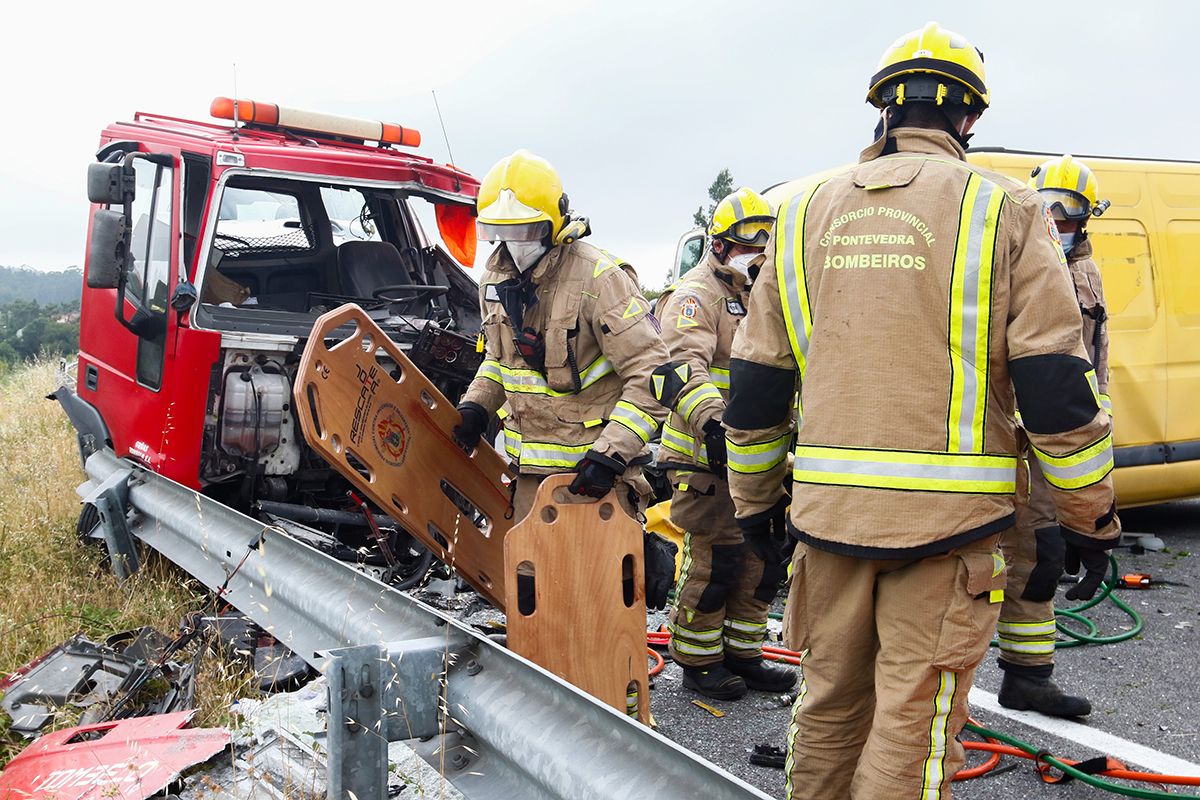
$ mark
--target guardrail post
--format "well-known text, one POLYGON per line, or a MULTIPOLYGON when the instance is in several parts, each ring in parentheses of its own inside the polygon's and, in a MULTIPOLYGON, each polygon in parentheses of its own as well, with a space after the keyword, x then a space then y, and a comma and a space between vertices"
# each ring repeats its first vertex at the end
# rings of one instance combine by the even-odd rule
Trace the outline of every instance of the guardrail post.
POLYGON ((377 644, 331 650, 325 671, 329 694, 327 732, 327 800, 345 800, 350 797, 359 800, 387 800, 388 739, 384 724, 384 675, 388 662, 386 649, 377 644))
POLYGON ((83 499, 83 503, 93 505, 100 515, 99 536, 106 544, 113 572, 119 581, 124 581, 140 569, 140 561, 126 515, 128 503, 130 470, 121 470, 113 473, 83 499))

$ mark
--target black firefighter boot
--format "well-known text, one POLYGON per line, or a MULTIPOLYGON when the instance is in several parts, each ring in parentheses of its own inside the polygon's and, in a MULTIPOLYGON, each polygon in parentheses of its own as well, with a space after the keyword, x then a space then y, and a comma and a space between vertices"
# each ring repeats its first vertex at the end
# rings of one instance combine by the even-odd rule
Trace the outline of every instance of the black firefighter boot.
POLYGON ((722 663, 718 663, 695 667, 681 664, 683 675, 683 685, 709 698, 720 700, 735 700, 745 695, 747 691, 747 683, 742 678, 729 671, 722 663))
POLYGON ((726 653, 724 664, 729 671, 741 677, 750 689, 771 693, 782 693, 792 688, 796 682, 796 674, 793 670, 768 664, 762 656, 749 659, 736 658, 726 653))
POLYGON ((1016 710, 1031 710, 1050 716, 1068 718, 1087 716, 1093 708, 1087 698, 1065 694, 1051 679, 1054 665, 1016 665, 1000 660, 999 665, 1004 673, 998 699, 1003 707, 1016 710))

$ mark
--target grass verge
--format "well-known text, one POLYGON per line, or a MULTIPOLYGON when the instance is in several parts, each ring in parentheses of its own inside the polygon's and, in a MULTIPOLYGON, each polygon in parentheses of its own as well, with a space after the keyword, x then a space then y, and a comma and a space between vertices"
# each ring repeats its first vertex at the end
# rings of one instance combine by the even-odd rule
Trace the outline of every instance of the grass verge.
MULTIPOLYGON (((81 630, 96 642, 123 630, 149 625, 174 636, 185 612, 203 608, 208 601, 202 587, 178 568, 153 553, 146 554, 143 570, 122 585, 100 564, 101 550, 81 544, 75 531, 81 505, 74 489, 85 480, 73 429, 59 405, 44 398, 60 384, 57 363, 42 360, 0 375, 0 674, 6 675, 81 630)), ((198 681, 196 726, 228 725, 231 700, 249 694, 249 676, 240 663, 226 663, 211 652, 203 656, 198 681)), ((27 744, 8 733, 5 719, 0 719, 0 768, 27 744)), ((70 724, 71 714, 63 714, 61 725, 70 724)))

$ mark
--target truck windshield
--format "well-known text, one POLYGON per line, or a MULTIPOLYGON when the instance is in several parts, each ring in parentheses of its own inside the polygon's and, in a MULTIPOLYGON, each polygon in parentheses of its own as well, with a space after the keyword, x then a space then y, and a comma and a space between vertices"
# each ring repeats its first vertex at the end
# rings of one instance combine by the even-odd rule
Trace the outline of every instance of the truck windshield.
POLYGON ((273 331, 307 330, 316 315, 353 301, 382 321, 391 320, 407 330, 419 329, 424 321, 460 325, 478 315, 475 285, 442 248, 430 243, 412 207, 412 197, 397 188, 338 184, 276 176, 238 175, 230 178, 215 206, 216 218, 200 289, 203 312, 218 329, 273 331))

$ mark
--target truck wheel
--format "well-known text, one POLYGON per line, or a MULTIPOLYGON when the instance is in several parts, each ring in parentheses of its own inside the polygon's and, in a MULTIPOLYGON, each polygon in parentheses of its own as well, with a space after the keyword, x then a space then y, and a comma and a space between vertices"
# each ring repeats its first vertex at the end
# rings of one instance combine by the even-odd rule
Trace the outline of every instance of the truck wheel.
POLYGON ((78 520, 76 532, 81 544, 95 546, 103 548, 104 544, 103 540, 90 538, 89 534, 100 524, 100 515, 96 507, 90 504, 83 504, 78 520))

